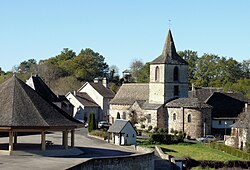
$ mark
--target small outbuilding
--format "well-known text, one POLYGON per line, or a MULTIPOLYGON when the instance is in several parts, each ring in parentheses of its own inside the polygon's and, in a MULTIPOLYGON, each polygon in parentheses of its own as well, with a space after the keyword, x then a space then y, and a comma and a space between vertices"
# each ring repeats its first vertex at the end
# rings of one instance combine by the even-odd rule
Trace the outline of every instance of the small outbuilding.
POLYGON ((130 121, 120 119, 116 119, 116 120, 112 126, 111 125, 108 131, 109 135, 109 142, 118 145, 132 145, 136 144, 136 141, 137 133, 135 129, 131 123, 130 121), (112 142, 110 142, 110 133, 112 137, 112 142))

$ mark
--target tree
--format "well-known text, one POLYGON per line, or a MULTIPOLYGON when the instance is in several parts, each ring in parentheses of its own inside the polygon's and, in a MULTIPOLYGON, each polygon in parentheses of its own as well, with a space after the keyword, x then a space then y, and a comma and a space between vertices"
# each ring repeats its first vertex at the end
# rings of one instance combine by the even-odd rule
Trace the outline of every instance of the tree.
POLYGON ((150 74, 150 67, 149 63, 146 63, 143 67, 138 70, 137 81, 139 83, 147 83, 149 82, 150 74))
POLYGON ((117 114, 117 118, 115 119, 122 119, 120 117, 120 113, 118 111, 117 114))
POLYGON ((130 67, 130 69, 132 77, 133 78, 136 83, 137 81, 137 79, 139 75, 139 70, 143 68, 144 65, 142 61, 137 59, 135 59, 131 62, 130 67))
POLYGON ((250 79, 250 59, 248 60, 243 60, 242 65, 241 63, 242 66, 243 78, 247 78, 250 79))
POLYGON ((181 51, 177 53, 184 59, 184 60, 188 62, 188 77, 189 85, 191 88, 192 83, 194 83, 195 79, 195 74, 197 70, 197 67, 198 55, 196 51, 188 50, 184 50, 186 51, 181 51))
POLYGON ((88 124, 88 132, 90 132, 95 129, 96 129, 95 118, 95 114, 93 113, 91 113, 89 117, 88 124))

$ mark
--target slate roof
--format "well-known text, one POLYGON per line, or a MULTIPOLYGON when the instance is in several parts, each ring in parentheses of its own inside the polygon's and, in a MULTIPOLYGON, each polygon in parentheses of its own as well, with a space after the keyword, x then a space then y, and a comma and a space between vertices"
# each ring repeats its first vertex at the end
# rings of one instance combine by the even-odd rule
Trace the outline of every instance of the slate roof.
POLYGON ((243 102, 248 103, 249 99, 248 101, 248 98, 241 93, 222 93, 232 98, 239 100, 243 102))
POLYGON ((149 103, 149 101, 145 101, 147 102, 144 102, 141 108, 145 110, 156 110, 160 108, 163 104, 161 104, 149 103))
POLYGON ((207 88, 203 88, 190 91, 189 90, 188 96, 189 94, 189 98, 198 98, 200 101, 205 102, 205 100, 206 100, 215 92, 223 92, 223 89, 221 88, 217 88, 209 87, 207 88))
POLYGON ((116 119, 114 123, 114 124, 111 125, 108 131, 108 132, 115 133, 120 133, 123 129, 128 123, 131 124, 132 128, 133 127, 130 121, 121 119, 116 119))
POLYGON ((166 106, 166 107, 170 108, 177 107, 192 108, 211 108, 213 107, 201 101, 197 98, 179 98, 174 100, 173 100, 167 103, 166 106))
POLYGON ((138 100, 145 101, 149 99, 149 84, 139 83, 129 83, 127 84, 123 84, 120 88, 115 96, 110 102, 110 104, 132 105, 134 102, 138 100))
POLYGON ((100 94, 104 97, 107 98, 113 98, 115 95, 115 93, 111 90, 108 88, 104 87, 102 83, 100 82, 96 83, 92 82, 87 82, 78 90, 78 92, 88 84, 86 83, 88 83, 100 94))
POLYGON ((177 64, 188 65, 188 64, 185 60, 180 57, 176 51, 176 50, 174 42, 171 31, 169 30, 167 38, 165 42, 163 50, 161 55, 152 61, 151 64, 177 64))
POLYGON ((234 117, 236 118, 243 110, 245 106, 245 102, 232 97, 226 94, 218 92, 214 92, 206 101, 206 103, 212 106, 213 106, 212 113, 212 117, 216 118, 217 117, 234 117))
POLYGON ((35 91, 15 76, 14 76, 9 79, 0 85, 0 127, 5 127, 25 129, 31 129, 41 128, 46 129, 71 128, 75 128, 82 125, 81 123, 70 116, 65 112, 49 101, 42 97, 35 91))
POLYGON ((238 116, 238 120, 234 123, 232 127, 237 128, 244 128, 249 129, 250 127, 250 122, 249 124, 250 120, 250 112, 243 112, 238 116))
POLYGON ((89 107, 99 107, 99 106, 87 93, 83 92, 77 92, 76 95, 77 100, 83 104, 84 106, 89 107))
POLYGON ((45 98, 52 102, 59 102, 60 100, 58 98, 52 91, 45 83, 41 78, 41 77, 37 75, 35 76, 31 76, 29 80, 32 80, 34 88, 35 91, 45 98))

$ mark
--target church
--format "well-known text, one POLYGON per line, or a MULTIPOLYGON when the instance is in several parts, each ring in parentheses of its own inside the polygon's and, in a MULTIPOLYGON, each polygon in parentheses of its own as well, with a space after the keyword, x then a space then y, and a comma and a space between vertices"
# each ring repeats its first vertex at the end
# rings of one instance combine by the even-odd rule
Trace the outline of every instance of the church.
POLYGON ((155 127, 167 129, 170 131, 174 130, 186 132, 191 138, 196 138, 211 132, 210 122, 204 125, 204 120, 211 121, 211 107, 197 100, 188 98, 188 63, 177 54, 171 31, 170 29, 161 55, 150 62, 150 79, 149 83, 128 83, 123 84, 115 96, 110 102, 110 122, 113 123, 119 112, 121 119, 136 119, 137 126, 143 125, 147 129, 150 125, 153 129, 155 127), (198 127, 199 133, 196 133, 198 127), (206 115, 202 113, 206 111, 206 115))

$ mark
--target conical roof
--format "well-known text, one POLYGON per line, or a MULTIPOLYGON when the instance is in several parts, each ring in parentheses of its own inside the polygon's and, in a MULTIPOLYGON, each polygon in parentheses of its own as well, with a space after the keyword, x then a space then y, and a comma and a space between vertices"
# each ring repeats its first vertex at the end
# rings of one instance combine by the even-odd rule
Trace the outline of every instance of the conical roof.
POLYGON ((81 123, 70 116, 52 103, 48 101, 42 97, 35 91, 15 76, 12 77, 0 85, 0 127, 6 127, 23 129, 32 128, 36 129, 39 128, 48 129, 71 128, 75 128, 82 125, 81 123))
POLYGON ((161 55, 151 62, 151 64, 179 64, 186 65, 188 64, 185 60, 180 57, 176 51, 175 45, 174 42, 172 35, 171 30, 169 30, 167 38, 165 42, 163 50, 161 55))

